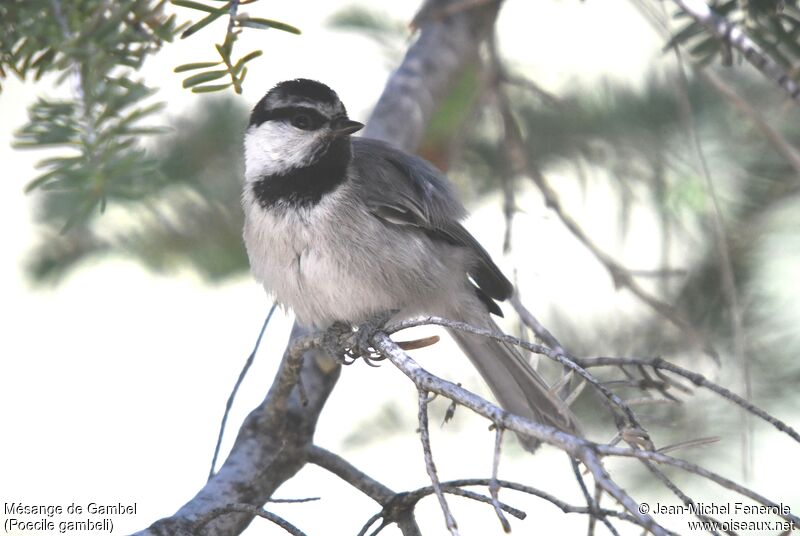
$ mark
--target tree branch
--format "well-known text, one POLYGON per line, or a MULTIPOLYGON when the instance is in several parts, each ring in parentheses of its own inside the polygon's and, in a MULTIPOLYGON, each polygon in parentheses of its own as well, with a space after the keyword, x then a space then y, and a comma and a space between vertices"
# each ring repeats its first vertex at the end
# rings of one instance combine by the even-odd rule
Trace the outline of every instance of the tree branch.
MULTIPOLYGON (((566 452, 573 458, 583 463, 593 475, 596 485, 616 499, 642 527, 656 535, 662 535, 671 533, 650 517, 641 512, 636 501, 608 474, 601 462, 601 458, 610 456, 636 458, 657 475, 661 482, 687 504, 692 500, 654 466, 652 462, 676 467, 684 471, 714 482, 723 487, 770 508, 774 514, 794 524, 800 524, 800 519, 770 499, 748 488, 693 463, 666 455, 654 450, 652 446, 645 448, 626 448, 600 444, 558 430, 509 413, 453 383, 434 376, 421 367, 389 338, 385 332, 378 332, 371 338, 374 348, 413 381, 419 392, 439 394, 470 409, 491 421, 495 427, 510 430, 550 444, 566 452)), ((526 343, 507 336, 470 327, 467 331, 527 347, 531 343, 526 343)), ((460 323, 446 321, 432 317, 418 320, 462 330, 460 323)), ((404 322, 397 325, 409 326, 416 324, 417 320, 404 322)), ((588 509, 591 514, 594 506, 591 502, 588 509)), ((396 331, 396 325, 385 331, 396 331)), ((557 356, 561 354, 550 351, 557 356)))
MULTIPOLYGON (((372 339, 375 348, 415 383, 418 389, 439 394, 453 400, 487 418, 495 425, 555 446, 582 461, 594 476, 596 482, 619 502, 638 520, 638 524, 650 531, 657 536, 671 534, 650 516, 639 511, 637 503, 620 487, 613 481, 603 467, 596 449, 599 445, 584 439, 509 413, 495 405, 449 381, 434 376, 421 367, 392 341, 386 333, 377 332, 372 339)), ((626 449, 620 449, 620 452, 628 453, 626 449)))
POLYGON ((380 504, 385 505, 396 495, 394 491, 360 471, 343 458, 334 453, 313 444, 307 451, 308 461, 334 474, 380 504))
POLYGON ((464 67, 475 63, 478 59, 479 46, 493 26, 501 3, 493 0, 490 4, 439 16, 435 15, 454 3, 446 0, 426 2, 419 14, 414 18, 414 25, 420 29, 418 39, 408 50, 401 64, 391 77, 368 122, 363 136, 386 141, 412 153, 421 141, 427 125, 437 106, 449 92, 464 67))
POLYGON ((648 359, 624 357, 588 357, 586 358, 577 358, 575 363, 584 368, 588 368, 600 366, 621 366, 630 365, 646 367, 650 367, 656 370, 665 370, 685 378, 697 386, 708 389, 739 406, 756 416, 771 424, 780 431, 787 434, 796 441, 800 443, 800 434, 795 429, 731 391, 710 381, 702 375, 683 368, 659 358, 648 359))
POLYGON ((457 524, 454 518, 442 491, 436 468, 433 459, 433 455, 431 450, 427 407, 430 400, 427 392, 423 389, 418 389, 418 417, 420 426, 419 430, 422 444, 426 469, 432 484, 434 492, 438 500, 445 519, 445 523, 449 532, 453 536, 458 536, 458 531, 457 524))

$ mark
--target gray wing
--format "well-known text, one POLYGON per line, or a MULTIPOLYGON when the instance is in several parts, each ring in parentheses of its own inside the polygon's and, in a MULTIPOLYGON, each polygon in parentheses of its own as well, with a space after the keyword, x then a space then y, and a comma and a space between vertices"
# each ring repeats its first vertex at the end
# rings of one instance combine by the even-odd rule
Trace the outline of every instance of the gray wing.
POLYGON ((470 249, 474 254, 477 263, 467 273, 477 285, 477 292, 493 313, 501 311, 491 299, 504 300, 512 295, 513 287, 481 245, 459 222, 466 214, 449 181, 427 161, 399 150, 383 142, 366 138, 353 138, 353 163, 357 170, 360 190, 370 211, 377 217, 390 224, 414 226, 427 234, 430 238, 470 249))

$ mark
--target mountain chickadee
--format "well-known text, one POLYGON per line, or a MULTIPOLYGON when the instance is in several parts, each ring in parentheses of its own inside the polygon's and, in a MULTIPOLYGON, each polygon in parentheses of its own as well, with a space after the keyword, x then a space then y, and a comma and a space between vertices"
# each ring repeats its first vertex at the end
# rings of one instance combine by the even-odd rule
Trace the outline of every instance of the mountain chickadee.
MULTIPOLYGON (((395 319, 422 315, 436 315, 499 332, 489 313, 501 314, 495 300, 506 300, 514 289, 482 247, 459 222, 466 214, 447 179, 426 161, 377 140, 349 137, 364 126, 350 119, 336 93, 320 82, 302 79, 281 82, 271 89, 253 109, 245 136, 244 237, 253 275, 280 303, 294 310, 298 323, 323 330, 338 322, 356 325, 389 311, 399 311, 395 319)), ((573 416, 516 348, 487 338, 452 330, 452 335, 486 381, 499 403, 508 411, 575 434, 577 427, 573 416)), ((534 449, 537 442, 526 439, 525 446, 534 449)))

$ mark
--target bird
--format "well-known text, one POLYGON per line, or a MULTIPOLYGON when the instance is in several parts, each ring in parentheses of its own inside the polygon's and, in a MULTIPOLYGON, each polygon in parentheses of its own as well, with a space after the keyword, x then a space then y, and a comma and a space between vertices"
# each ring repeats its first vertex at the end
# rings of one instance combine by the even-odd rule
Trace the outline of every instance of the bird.
MULTIPOLYGON (((344 105, 334 90, 319 81, 300 78, 279 82, 253 108, 244 135, 245 172, 242 201, 245 216, 243 236, 253 276, 284 307, 292 310, 299 325, 324 331, 339 323, 355 327, 393 311, 394 320, 433 314, 499 333, 491 314, 503 315, 496 302, 508 299, 515 290, 487 252, 461 223, 467 213, 449 180, 429 162, 380 140, 351 136, 365 125, 349 118, 344 105)), ((504 410, 575 435, 579 429, 576 418, 516 347, 496 340, 452 329, 450 333, 487 384, 504 410)), ((527 450, 534 450, 539 442, 528 436, 519 436, 527 450)))

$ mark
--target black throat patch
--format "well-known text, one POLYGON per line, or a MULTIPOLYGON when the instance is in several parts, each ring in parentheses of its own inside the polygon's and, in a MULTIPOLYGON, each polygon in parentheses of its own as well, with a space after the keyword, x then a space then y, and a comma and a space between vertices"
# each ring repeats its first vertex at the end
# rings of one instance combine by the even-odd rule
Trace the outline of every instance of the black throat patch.
POLYGON ((277 205, 286 205, 290 207, 307 207, 317 205, 324 195, 334 190, 346 180, 347 168, 351 159, 350 137, 345 137, 334 140, 320 156, 310 164, 304 167, 290 169, 283 173, 263 176, 253 183, 252 190, 261 208, 268 208, 277 205))

